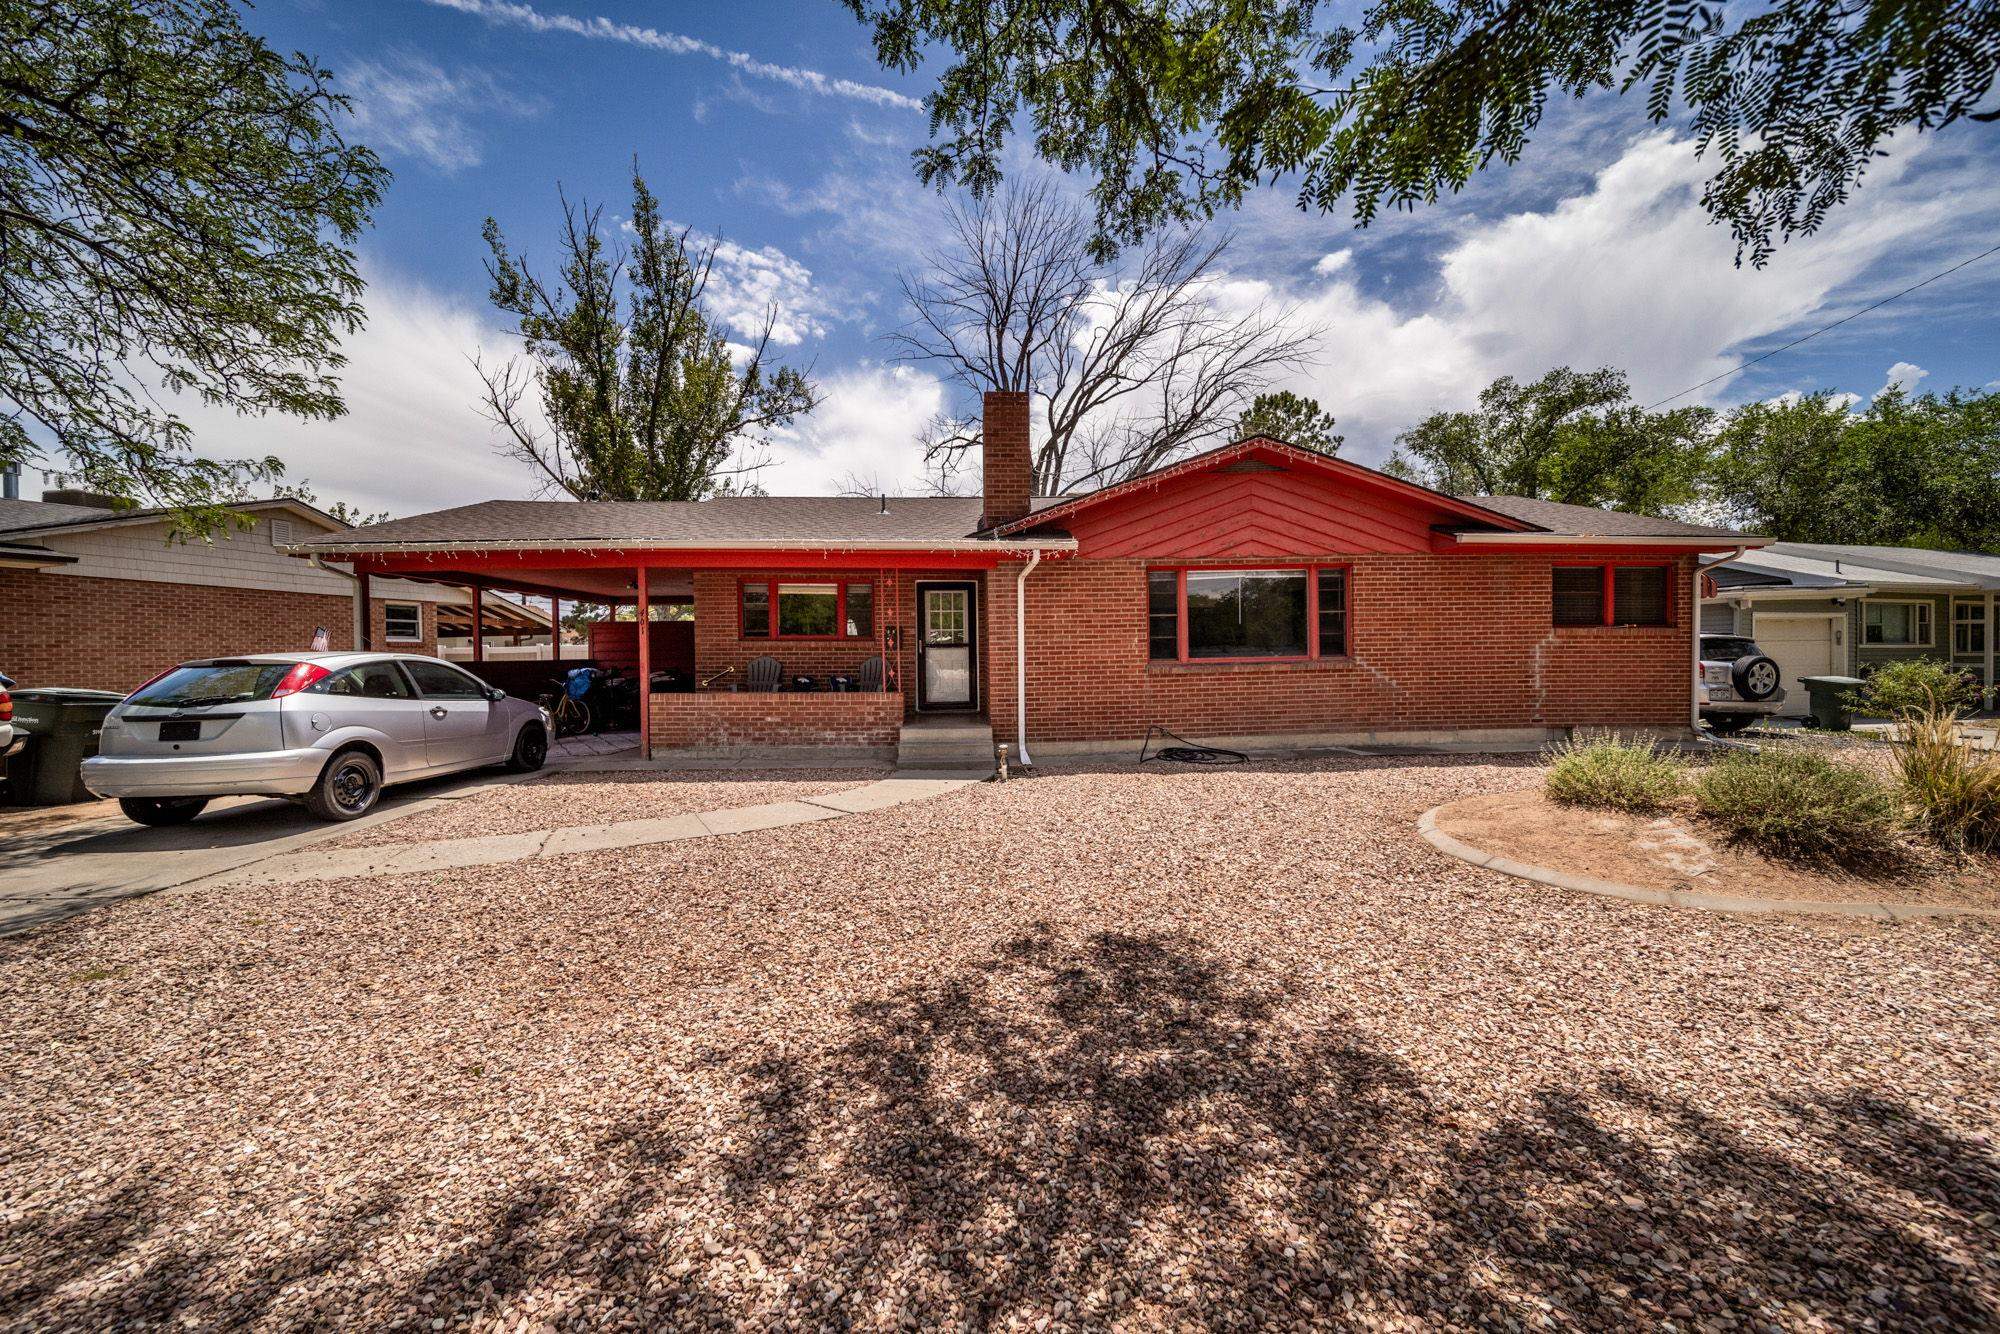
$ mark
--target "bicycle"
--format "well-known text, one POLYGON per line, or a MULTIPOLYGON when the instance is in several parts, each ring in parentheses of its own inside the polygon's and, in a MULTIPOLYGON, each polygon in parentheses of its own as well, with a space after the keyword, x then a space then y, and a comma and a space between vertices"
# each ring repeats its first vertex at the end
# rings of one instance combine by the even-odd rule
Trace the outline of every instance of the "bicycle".
POLYGON ((552 695, 544 695, 540 703, 550 713, 555 735, 558 739, 579 735, 590 729, 592 718, 590 707, 585 701, 571 694, 566 679, 558 678, 550 682, 555 688, 552 695))

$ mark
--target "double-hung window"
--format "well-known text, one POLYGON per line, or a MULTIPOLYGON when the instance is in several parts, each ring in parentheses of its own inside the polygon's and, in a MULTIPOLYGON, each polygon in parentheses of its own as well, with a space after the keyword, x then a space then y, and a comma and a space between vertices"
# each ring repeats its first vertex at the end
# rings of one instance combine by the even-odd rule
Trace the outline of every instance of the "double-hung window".
POLYGON ((1953 606, 1953 649, 1956 656, 1978 656, 1984 654, 1989 630, 1985 617, 1986 608, 1984 602, 1958 601, 1953 606))
POLYGON ((871 638, 873 634, 873 585, 867 581, 803 580, 746 580, 739 588, 741 636, 745 638, 871 638))
POLYGON ((384 607, 384 633, 387 640, 393 642, 416 642, 422 640, 422 621, 420 604, 411 603, 385 602, 384 607))
POLYGON ((1672 568, 1662 565, 1590 565, 1556 565, 1552 571, 1552 619, 1555 626, 1666 626, 1672 624, 1672 568))
POLYGON ((1933 646, 1932 604, 1924 601, 1883 601, 1870 599, 1863 603, 1863 642, 1868 645, 1926 647, 1933 646))
POLYGON ((1343 567, 1275 566, 1254 568, 1179 568, 1148 571, 1148 655, 1152 661, 1181 662, 1306 659, 1344 656, 1348 645, 1348 571, 1343 567))

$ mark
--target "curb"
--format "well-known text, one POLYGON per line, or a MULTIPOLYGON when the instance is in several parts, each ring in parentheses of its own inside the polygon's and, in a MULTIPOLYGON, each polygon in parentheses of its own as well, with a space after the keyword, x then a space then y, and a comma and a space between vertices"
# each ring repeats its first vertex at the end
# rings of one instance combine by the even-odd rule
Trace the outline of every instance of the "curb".
POLYGON ((1436 819, 1451 803, 1427 809, 1417 822, 1418 836, 1445 855, 1491 871, 1549 886, 1644 904, 1739 913, 1782 914, 1827 914, 1896 922, 1963 916, 2000 920, 2000 910, 1974 907, 1851 901, 1783 900, 1737 895, 1655 889, 1595 879, 1516 861, 1477 849, 1436 828, 1436 819))

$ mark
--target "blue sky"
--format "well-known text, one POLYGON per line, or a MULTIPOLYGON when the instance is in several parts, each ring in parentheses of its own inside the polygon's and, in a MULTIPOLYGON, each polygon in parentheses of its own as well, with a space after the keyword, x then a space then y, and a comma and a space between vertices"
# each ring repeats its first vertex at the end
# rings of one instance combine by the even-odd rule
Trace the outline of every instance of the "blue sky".
MULTIPOLYGON (((369 282, 369 328, 351 342, 347 418, 323 425, 190 411, 202 450, 214 455, 275 453, 323 496, 401 513, 535 491, 533 478, 494 451, 469 359, 511 352, 486 299, 480 224, 490 214, 530 258, 550 255, 558 184, 622 217, 635 155, 671 219, 723 238, 714 309, 742 325, 778 303, 781 360, 811 368, 827 399, 809 423, 778 441, 763 482, 774 494, 826 491, 851 474, 896 487, 918 471, 912 435, 952 394, 926 369, 897 364, 882 335, 902 321, 895 275, 919 263, 941 205, 910 173, 908 153, 924 140, 926 73, 896 77, 874 65, 863 28, 833 0, 735 4, 628 0, 262 0, 248 21, 278 47, 306 50, 334 70, 357 102, 355 136, 378 150, 396 175, 360 255, 369 282)), ((1694 207, 1703 173, 1686 143, 1644 123, 1635 100, 1605 97, 1556 110, 1519 166, 1486 171, 1462 197, 1356 231, 1344 217, 1301 214, 1279 188, 1219 222, 1238 233, 1220 303, 1285 309, 1320 339, 1314 363, 1287 382, 1336 413, 1358 461, 1379 462, 1396 434, 1432 410, 1465 406, 1496 374, 1535 375, 1555 364, 1623 366, 1646 403, 1709 377, 1990 245, 2000 218, 2000 129, 1973 126, 1899 147, 1820 236, 1781 249, 1765 272, 1734 269, 1729 239, 1694 207)), ((2000 381, 2000 255, 1682 401, 1724 404, 1817 387, 1870 396, 1893 377, 1929 389, 2000 381)))

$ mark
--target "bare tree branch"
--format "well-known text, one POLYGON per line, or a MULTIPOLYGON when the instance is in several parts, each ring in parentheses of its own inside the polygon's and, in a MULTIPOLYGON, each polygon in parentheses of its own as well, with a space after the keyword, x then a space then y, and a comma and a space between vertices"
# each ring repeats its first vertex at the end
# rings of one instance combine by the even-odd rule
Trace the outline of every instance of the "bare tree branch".
MULTIPOLYGON (((1265 384, 1308 359, 1315 339, 1295 328, 1290 309, 1232 315, 1215 301, 1230 239, 1197 229, 1158 234, 1116 270, 1092 259, 1090 219, 1044 181, 1007 187, 997 198, 953 205, 949 240, 927 258, 927 269, 900 282, 912 320, 892 337, 905 360, 933 363, 967 391, 1011 390, 1032 392, 1040 415, 1034 481, 1038 494, 1056 494, 1099 486, 1140 473, 1230 434, 1237 415, 1265 384)), ((923 437, 926 462, 948 480, 963 474, 979 438, 978 420, 946 417, 934 421, 923 437)))

